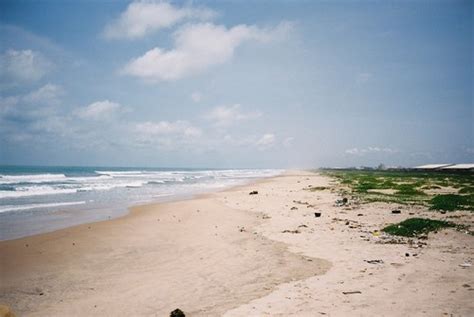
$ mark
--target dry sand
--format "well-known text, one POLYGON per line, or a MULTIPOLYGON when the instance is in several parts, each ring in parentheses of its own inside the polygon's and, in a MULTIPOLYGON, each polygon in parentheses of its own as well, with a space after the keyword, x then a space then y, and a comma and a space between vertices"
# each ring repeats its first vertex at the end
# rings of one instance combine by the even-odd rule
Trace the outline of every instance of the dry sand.
MULTIPOLYGON (((118 219, 73 227, 49 233, 16 240, 0 242, 1 279, 0 304, 8 304, 19 316, 166 316, 178 306, 189 316, 349 316, 444 316, 474 316, 474 268, 459 266, 474 261, 474 237, 451 229, 429 235, 428 239, 410 244, 390 244, 384 237, 373 235, 374 230, 412 216, 433 216, 432 212, 420 207, 403 207, 387 204, 352 205, 343 207, 333 206, 338 197, 334 190, 307 191, 308 185, 334 187, 329 178, 307 172, 289 172, 284 175, 249 185, 184 201, 135 207, 129 215, 118 219), (401 214, 390 214, 393 208, 401 209, 401 214), (259 195, 248 195, 251 190, 257 190, 259 195), (382 260, 377 263, 366 262, 372 260, 382 260), (321 217, 313 217, 319 210, 321 217)), ((451 220, 473 223, 473 216, 468 212, 456 212, 451 220)), ((439 219, 449 215, 434 214, 439 219)))

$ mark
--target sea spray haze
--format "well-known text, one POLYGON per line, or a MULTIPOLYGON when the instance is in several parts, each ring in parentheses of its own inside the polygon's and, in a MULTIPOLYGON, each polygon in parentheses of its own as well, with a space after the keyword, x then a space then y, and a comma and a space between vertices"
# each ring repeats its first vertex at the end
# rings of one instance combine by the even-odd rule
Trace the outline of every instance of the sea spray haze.
POLYGON ((1 166, 0 171, 0 239, 8 239, 30 234, 47 231, 75 224, 103 219, 124 214, 127 206, 148 202, 171 200, 209 191, 218 190, 231 186, 245 183, 258 178, 276 175, 282 171, 273 169, 178 169, 156 168, 76 167, 33 167, 1 166))

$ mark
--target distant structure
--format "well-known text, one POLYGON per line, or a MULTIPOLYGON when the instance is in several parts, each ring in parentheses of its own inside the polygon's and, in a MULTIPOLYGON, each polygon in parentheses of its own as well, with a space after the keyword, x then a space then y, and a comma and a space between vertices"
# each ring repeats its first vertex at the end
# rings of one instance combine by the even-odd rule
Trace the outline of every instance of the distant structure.
POLYGON ((460 173, 467 173, 469 174, 474 173, 474 163, 465 163, 461 164, 430 164, 422 165, 410 168, 410 167, 393 166, 387 167, 381 163, 378 167, 369 167, 365 166, 355 167, 342 167, 324 168, 320 168, 323 170, 348 170, 371 171, 396 171, 407 172, 411 171, 430 172, 460 173))
POLYGON ((430 164, 418 166, 413 168, 414 170, 427 171, 441 171, 452 172, 456 171, 461 172, 469 172, 474 171, 474 163, 465 163, 463 164, 430 164))
POLYGON ((423 165, 415 167, 412 169, 419 170, 423 170, 427 171, 438 170, 442 168, 450 166, 455 164, 425 164, 427 165, 423 165))
POLYGON ((455 164, 445 167, 444 167, 440 170, 453 171, 474 171, 474 163, 469 163, 464 164, 455 164))

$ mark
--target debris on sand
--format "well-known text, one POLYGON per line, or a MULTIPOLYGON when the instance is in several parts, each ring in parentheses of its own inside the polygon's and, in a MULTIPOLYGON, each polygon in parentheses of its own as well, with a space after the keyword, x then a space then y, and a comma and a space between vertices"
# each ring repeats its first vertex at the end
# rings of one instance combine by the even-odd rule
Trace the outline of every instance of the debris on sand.
POLYGON ((358 294, 361 294, 361 291, 347 291, 345 292, 341 292, 345 295, 358 294))
POLYGON ((383 260, 379 259, 376 259, 372 260, 363 260, 366 262, 370 264, 383 264, 384 262, 383 260))
POLYGON ((335 205, 335 206, 339 207, 344 206, 348 204, 348 199, 346 198, 342 198, 344 199, 340 199, 336 200, 335 205))
POLYGON ((309 205, 309 203, 307 202, 305 202, 297 200, 293 200, 293 203, 305 205, 309 205))
POLYGON ((176 309, 170 313, 170 317, 185 317, 185 315, 183 311, 182 312, 179 308, 177 309, 176 309))
POLYGON ((297 230, 291 230, 285 229, 287 230, 283 230, 282 233, 288 233, 297 234, 301 233, 300 231, 296 229, 297 230))

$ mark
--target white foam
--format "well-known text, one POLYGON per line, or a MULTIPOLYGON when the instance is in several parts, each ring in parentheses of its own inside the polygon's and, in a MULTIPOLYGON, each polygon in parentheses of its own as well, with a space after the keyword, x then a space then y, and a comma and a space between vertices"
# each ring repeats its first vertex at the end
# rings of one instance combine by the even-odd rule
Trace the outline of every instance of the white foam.
POLYGON ((59 181, 65 180, 66 176, 63 174, 31 174, 27 175, 0 175, 0 184, 4 184, 25 183, 39 183, 59 181))
MULTIPOLYGON (((122 176, 137 175, 137 176, 148 172, 144 171, 136 170, 138 171, 95 171, 96 174, 114 176, 122 176)), ((150 173, 152 173, 151 171, 150 173)))
POLYGON ((110 181, 112 182, 100 183, 95 183, 97 184, 92 183, 86 184, 82 187, 78 188, 78 191, 95 191, 93 190, 101 191, 108 190, 116 188, 138 188, 143 186, 148 183, 145 181, 126 181, 128 182, 110 181))
POLYGON ((79 192, 102 191, 111 190, 115 188, 139 188, 145 186, 152 186, 158 184, 168 184, 173 187, 173 191, 178 190, 186 191, 186 188, 219 188, 229 186, 244 181, 248 179, 273 176, 281 173, 281 170, 252 170, 243 169, 239 170, 213 170, 179 171, 144 171, 140 170, 130 171, 96 171, 100 176, 89 176, 67 177, 63 174, 11 175, 1 175, 0 184, 7 182, 6 184, 18 183, 18 185, 13 185, 15 190, 0 190, 0 199, 5 198, 13 198, 61 194, 71 194, 79 192), (21 183, 35 183, 35 185, 19 184, 21 183), (179 183, 180 187, 176 187, 179 183))
POLYGON ((101 181, 113 179, 113 177, 108 175, 102 175, 98 176, 80 177, 68 177, 67 176, 66 181, 81 182, 101 181))
POLYGON ((68 188, 57 188, 50 186, 34 186, 30 187, 19 187, 14 191, 0 191, 0 199, 5 198, 14 198, 32 196, 48 195, 57 194, 61 194, 76 193, 78 189, 68 188))
POLYGON ((77 205, 84 204, 87 202, 85 201, 78 201, 74 202, 65 202, 49 203, 37 204, 15 205, 8 205, 0 206, 0 213, 8 211, 26 210, 30 209, 41 208, 53 207, 64 206, 77 205))

